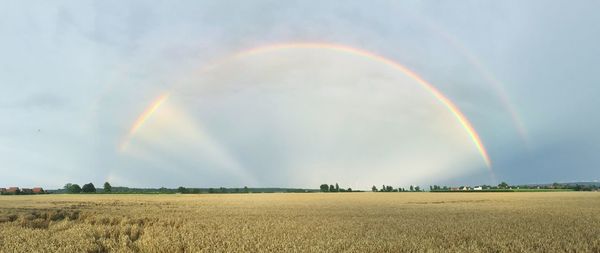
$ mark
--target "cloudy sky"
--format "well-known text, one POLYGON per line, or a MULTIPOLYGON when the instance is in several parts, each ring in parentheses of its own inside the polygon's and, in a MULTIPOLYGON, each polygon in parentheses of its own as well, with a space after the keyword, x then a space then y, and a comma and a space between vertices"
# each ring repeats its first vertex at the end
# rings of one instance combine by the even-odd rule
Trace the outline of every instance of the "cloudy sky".
POLYGON ((30 186, 59 187, 67 182, 100 184, 109 179, 115 185, 150 187, 187 185, 196 187, 233 186, 275 186, 316 187, 319 182, 336 182, 356 188, 385 184, 473 184, 506 181, 512 183, 532 183, 600 180, 600 120, 598 116, 600 84, 600 31, 597 1, 238 1, 89 1, 41 2, 3 1, 0 9, 0 186, 30 186), (468 133, 452 112, 418 81, 389 63, 403 65, 442 92, 466 117, 480 137, 492 163, 489 169, 468 133), (245 53, 255 48, 294 43, 316 43, 353 49, 340 51, 333 46, 284 48, 245 53))

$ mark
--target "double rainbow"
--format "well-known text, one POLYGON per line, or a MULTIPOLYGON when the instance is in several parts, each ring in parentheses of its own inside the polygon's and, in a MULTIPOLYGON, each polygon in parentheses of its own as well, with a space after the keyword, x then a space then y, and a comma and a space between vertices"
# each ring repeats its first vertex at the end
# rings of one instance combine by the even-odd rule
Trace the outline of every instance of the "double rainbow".
MULTIPOLYGON (((455 104, 440 91, 430 83, 425 80, 414 72, 394 61, 377 54, 364 50, 343 45, 323 43, 289 43, 287 44, 277 44, 245 50, 216 62, 208 67, 213 67, 218 66, 230 60, 245 56, 275 51, 291 49, 328 49, 360 56, 385 63, 404 73, 415 80, 428 91, 441 103, 448 109, 465 130, 478 151, 493 177, 492 164, 489 155, 479 135, 474 128, 471 123, 455 104)), ((166 93, 161 95, 151 103, 151 105, 140 115, 131 127, 125 139, 122 143, 121 148, 124 148, 135 134, 152 115, 168 98, 170 94, 166 93)))

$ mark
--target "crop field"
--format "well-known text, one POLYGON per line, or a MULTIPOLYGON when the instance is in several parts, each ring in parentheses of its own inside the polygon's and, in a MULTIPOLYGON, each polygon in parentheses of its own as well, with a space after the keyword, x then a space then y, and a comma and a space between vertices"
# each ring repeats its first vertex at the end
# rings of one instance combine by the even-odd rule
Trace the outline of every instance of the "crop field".
POLYGON ((576 252, 600 252, 600 192, 529 192, 525 193, 327 193, 158 195, 62 195, 0 196, 0 252, 322 252, 576 252))

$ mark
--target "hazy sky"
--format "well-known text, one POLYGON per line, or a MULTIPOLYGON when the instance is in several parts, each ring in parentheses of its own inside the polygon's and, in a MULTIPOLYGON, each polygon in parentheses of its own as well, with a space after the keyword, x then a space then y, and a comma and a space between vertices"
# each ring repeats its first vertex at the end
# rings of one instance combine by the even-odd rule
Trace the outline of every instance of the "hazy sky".
POLYGON ((451 113, 421 90, 416 82, 380 62, 326 50, 295 51, 249 56, 223 63, 223 59, 246 49, 284 43, 331 43, 357 48, 381 55, 406 67, 434 85, 459 107, 478 132, 490 156, 496 180, 517 183, 600 180, 600 98, 599 1, 544 1, 177 1, 74 1, 0 2, 0 186, 30 186, 59 187, 67 182, 100 184, 109 179, 115 185, 156 187, 165 186, 283 186, 316 187, 322 180, 365 189, 369 184, 472 184, 492 182, 484 163, 451 113), (139 115, 163 94, 170 94, 168 99, 131 139, 127 151, 120 148, 139 115), (218 62, 214 70, 204 70, 218 62))

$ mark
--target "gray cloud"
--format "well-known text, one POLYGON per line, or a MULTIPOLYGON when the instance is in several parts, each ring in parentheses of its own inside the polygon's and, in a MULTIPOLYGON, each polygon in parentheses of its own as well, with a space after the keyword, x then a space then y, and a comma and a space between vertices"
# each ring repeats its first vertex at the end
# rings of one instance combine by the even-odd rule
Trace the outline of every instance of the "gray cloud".
MULTIPOLYGON (((310 41, 339 43, 372 51, 398 61, 431 82, 455 102, 471 120, 489 149, 496 171, 500 178, 519 183, 579 179, 598 179, 600 161, 593 156, 598 150, 600 118, 594 116, 600 105, 597 69, 600 64, 600 49, 595 45, 600 37, 599 18, 595 11, 600 7, 596 1, 579 1, 567 4, 561 1, 446 2, 428 1, 409 2, 379 1, 368 3, 361 1, 260 1, 151 2, 102 2, 82 1, 75 3, 41 3, 34 5, 4 2, 0 4, 0 115, 4 119, 0 124, 1 171, 0 185, 40 185, 56 187, 67 181, 102 181, 113 176, 115 180, 140 186, 152 186, 161 182, 168 186, 194 181, 182 181, 180 176, 162 177, 160 166, 174 166, 184 173, 202 165, 197 161, 185 160, 169 165, 145 163, 122 157, 114 150, 137 116, 162 92, 183 82, 207 64, 233 52, 256 46, 289 41, 310 41), (530 136, 530 147, 526 147, 500 97, 482 73, 483 67, 500 83, 520 115, 530 136), (133 180, 133 175, 144 170, 151 165, 154 172, 133 180), (115 178, 117 169, 129 178, 115 178), (476 58, 481 66, 475 66, 470 56, 476 58)), ((253 164, 266 166, 270 163, 269 150, 264 149, 247 158, 253 164)), ((475 173, 451 178, 444 182, 475 182, 486 177, 475 173)), ((197 171, 204 177, 214 177, 214 185, 230 183, 228 177, 197 171)))

